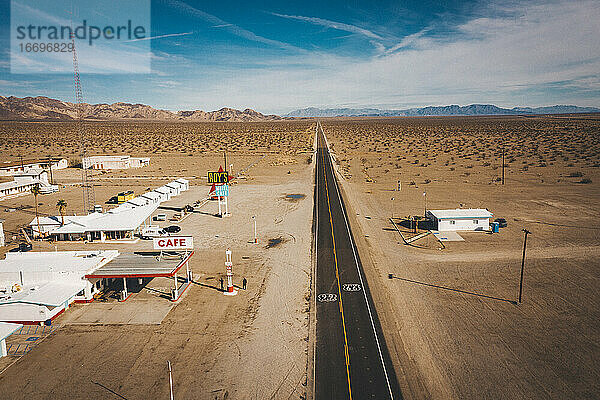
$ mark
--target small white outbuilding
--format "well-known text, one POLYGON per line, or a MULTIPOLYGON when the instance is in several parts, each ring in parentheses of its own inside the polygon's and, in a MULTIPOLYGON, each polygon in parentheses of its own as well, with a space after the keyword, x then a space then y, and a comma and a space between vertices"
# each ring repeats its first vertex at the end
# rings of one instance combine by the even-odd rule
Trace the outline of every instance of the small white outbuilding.
POLYGON ((427 210, 426 217, 433 221, 436 230, 441 231, 486 231, 490 229, 490 220, 494 215, 486 209, 450 209, 448 210, 427 210))

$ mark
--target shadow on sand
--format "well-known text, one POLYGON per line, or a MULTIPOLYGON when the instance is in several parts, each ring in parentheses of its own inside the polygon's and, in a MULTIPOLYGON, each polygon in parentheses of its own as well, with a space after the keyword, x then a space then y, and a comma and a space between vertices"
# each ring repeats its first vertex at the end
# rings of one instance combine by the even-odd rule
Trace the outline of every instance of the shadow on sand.
POLYGON ((396 279, 411 283, 417 284, 450 291, 471 295, 500 301, 507 302, 512 304, 517 305, 516 301, 487 295, 473 292, 466 291, 458 289, 432 284, 399 277, 392 275, 394 274, 389 274, 388 277, 390 279, 396 279))

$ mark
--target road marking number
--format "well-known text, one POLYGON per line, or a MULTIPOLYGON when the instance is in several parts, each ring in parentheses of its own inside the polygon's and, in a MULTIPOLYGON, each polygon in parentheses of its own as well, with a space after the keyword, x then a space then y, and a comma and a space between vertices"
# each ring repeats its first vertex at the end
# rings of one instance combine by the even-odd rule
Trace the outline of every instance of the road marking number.
POLYGON ((353 292, 357 292, 361 290, 361 285, 356 283, 353 283, 349 284, 343 284, 343 286, 342 286, 344 291, 353 292))
POLYGON ((337 294, 331 293, 322 293, 317 296, 317 300, 320 302, 332 302, 337 301, 337 294))

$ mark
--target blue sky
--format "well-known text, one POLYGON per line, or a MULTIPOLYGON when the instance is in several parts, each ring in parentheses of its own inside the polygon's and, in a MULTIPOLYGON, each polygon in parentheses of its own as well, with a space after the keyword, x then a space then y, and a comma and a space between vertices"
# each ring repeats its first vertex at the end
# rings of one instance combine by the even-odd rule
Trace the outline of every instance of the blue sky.
MULTIPOLYGON (((489 103, 505 106, 569 104, 600 107, 600 1, 542 1, 311 1, 293 2, 269 1, 214 2, 190 0, 151 0, 151 40, 126 44, 151 49, 151 69, 142 73, 131 66, 132 73, 82 73, 84 101, 93 103, 134 102, 172 110, 191 109, 215 110, 222 107, 251 108, 267 113, 284 113, 306 106, 403 108, 430 105, 489 103)), ((4 0, 0 8, 0 95, 29 96, 42 95, 73 102, 72 73, 41 73, 13 74, 10 68, 10 6, 4 0)), ((80 61, 96 71, 119 62, 115 57, 128 53, 114 49, 114 53, 81 53, 80 61)))

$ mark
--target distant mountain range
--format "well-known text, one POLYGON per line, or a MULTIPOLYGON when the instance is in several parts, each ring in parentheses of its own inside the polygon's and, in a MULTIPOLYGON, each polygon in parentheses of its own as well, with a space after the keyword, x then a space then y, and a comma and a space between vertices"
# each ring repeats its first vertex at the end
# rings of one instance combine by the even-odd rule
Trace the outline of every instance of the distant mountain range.
POLYGON ((595 113, 600 112, 600 108, 588 107, 580 107, 572 105, 559 105, 533 108, 531 107, 517 107, 509 109, 486 104, 473 104, 465 106, 452 105, 446 106, 431 106, 420 108, 414 108, 402 110, 385 110, 373 108, 329 108, 323 109, 311 107, 293 111, 285 115, 287 117, 339 117, 362 116, 380 116, 384 117, 403 116, 459 116, 482 115, 521 115, 558 114, 583 113, 595 113))
MULTIPOLYGON (((84 117, 88 120, 150 120, 173 121, 227 121, 236 122, 259 121, 281 120, 281 117, 274 115, 264 115, 249 108, 242 111, 230 108, 223 108, 216 111, 206 112, 201 110, 172 112, 167 110, 156 109, 150 106, 141 104, 133 104, 120 102, 111 104, 83 104, 84 117)), ((0 96, 0 120, 61 120, 66 121, 75 119, 77 115, 75 104, 41 96, 20 98, 11 96, 7 97, 0 96)))
MULTIPOLYGON (((175 112, 154 108, 147 105, 118 102, 111 104, 83 104, 84 117, 88 120, 146 120, 169 121, 224 121, 237 122, 270 121, 296 117, 341 117, 374 116, 388 117, 401 116, 457 116, 480 115, 524 115, 584 113, 593 113, 600 112, 599 108, 568 105, 561 105, 533 108, 529 107, 501 108, 494 105, 476 104, 465 106, 452 105, 446 106, 433 106, 400 110, 388 110, 372 108, 331 108, 323 109, 311 107, 293 111, 282 117, 275 115, 265 115, 251 109, 239 110, 228 108, 208 112, 200 110, 181 111, 175 112)), ((12 96, 8 97, 0 96, 0 120, 52 120, 63 121, 74 120, 77 116, 75 104, 41 96, 20 98, 12 96)))

